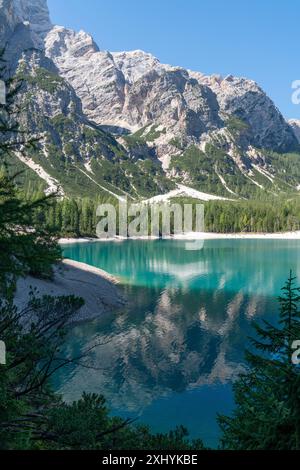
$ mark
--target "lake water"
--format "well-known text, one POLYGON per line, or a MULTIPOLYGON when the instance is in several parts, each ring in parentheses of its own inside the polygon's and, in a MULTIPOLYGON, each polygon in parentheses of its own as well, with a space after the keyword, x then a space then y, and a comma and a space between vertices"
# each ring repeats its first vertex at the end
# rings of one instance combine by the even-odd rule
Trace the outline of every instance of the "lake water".
POLYGON ((217 413, 230 413, 233 406, 231 384, 243 366, 247 338, 252 332, 251 322, 260 318, 275 319, 278 310, 277 297, 291 269, 300 275, 300 240, 230 240, 206 240, 203 246, 176 240, 105 242, 64 245, 64 256, 101 268, 121 278, 121 287, 129 301, 123 309, 102 316, 98 320, 84 323, 73 327, 68 335, 65 348, 67 352, 76 355, 85 348, 99 342, 104 344, 91 352, 90 361, 98 370, 75 367, 60 372, 55 381, 56 388, 69 400, 78 398, 83 391, 103 393, 113 413, 126 417, 137 417, 140 422, 149 424, 154 431, 167 431, 179 424, 185 425, 193 437, 200 437, 210 446, 217 446, 219 434, 216 418, 217 413))

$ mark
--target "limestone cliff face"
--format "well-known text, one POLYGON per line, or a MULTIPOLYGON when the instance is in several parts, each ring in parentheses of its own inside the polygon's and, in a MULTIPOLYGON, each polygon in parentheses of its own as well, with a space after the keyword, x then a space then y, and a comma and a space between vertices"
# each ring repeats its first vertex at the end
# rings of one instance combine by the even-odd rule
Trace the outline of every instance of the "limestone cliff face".
POLYGON ((207 77, 200 74, 191 72, 194 77, 211 88, 216 95, 221 111, 225 114, 239 118, 243 121, 248 124, 249 136, 250 143, 258 147, 267 148, 284 151, 291 149, 295 144, 295 140, 290 127, 272 101, 260 87, 252 80, 244 78, 240 78, 230 75, 224 78, 214 76, 207 77))
POLYGON ((202 134, 224 127, 225 116, 234 116, 244 121, 249 126, 248 143, 260 147, 286 151, 295 145, 295 138, 291 129, 273 103, 254 81, 230 76, 223 78, 214 76, 209 77, 202 74, 162 64, 155 57, 142 51, 112 53, 100 51, 90 36, 82 31, 78 33, 61 27, 54 27, 47 35, 45 42, 47 55, 55 62, 61 73, 72 85, 82 100, 83 108, 87 115, 97 123, 126 128, 132 131, 150 124, 161 125, 172 134, 200 142, 202 134))

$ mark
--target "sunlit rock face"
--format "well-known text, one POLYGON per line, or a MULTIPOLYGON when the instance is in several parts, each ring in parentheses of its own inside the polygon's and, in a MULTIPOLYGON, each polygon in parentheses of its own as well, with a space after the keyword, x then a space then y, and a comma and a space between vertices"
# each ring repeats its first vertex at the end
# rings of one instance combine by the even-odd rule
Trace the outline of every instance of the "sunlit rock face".
POLYGON ((100 51, 91 36, 82 31, 78 33, 61 27, 54 27, 48 34, 45 41, 46 53, 57 65, 61 73, 73 86, 82 100, 84 110, 90 118, 101 124, 107 124, 134 130, 153 123, 164 126, 167 131, 191 140, 200 141, 203 134, 224 127, 224 117, 234 115, 249 125, 248 142, 259 147, 287 150, 295 144, 295 136, 271 100, 255 82, 244 78, 209 76, 160 63, 154 56, 139 50, 127 52, 110 53, 105 51, 100 51))
POLYGON ((221 111, 226 114, 235 116, 241 119, 249 125, 249 138, 252 144, 258 147, 282 150, 287 150, 295 145, 295 141, 291 131, 290 127, 272 101, 258 85, 255 81, 246 78, 236 77, 229 75, 224 78, 216 76, 205 76, 202 74, 190 72, 200 83, 204 83, 211 88, 216 95, 221 111))

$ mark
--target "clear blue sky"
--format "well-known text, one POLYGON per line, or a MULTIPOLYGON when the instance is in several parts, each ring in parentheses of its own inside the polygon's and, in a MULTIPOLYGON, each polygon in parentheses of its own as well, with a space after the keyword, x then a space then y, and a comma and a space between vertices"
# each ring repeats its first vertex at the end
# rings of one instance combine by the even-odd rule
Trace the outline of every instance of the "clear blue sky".
POLYGON ((300 119, 300 105, 293 104, 291 100, 291 83, 295 80, 300 80, 300 0, 150 0, 48 0, 50 12, 53 23, 79 30, 83 29, 92 34, 101 49, 114 51, 140 49, 153 53, 161 62, 181 66, 206 73, 232 74, 251 78, 257 81, 269 95, 285 116, 300 119))

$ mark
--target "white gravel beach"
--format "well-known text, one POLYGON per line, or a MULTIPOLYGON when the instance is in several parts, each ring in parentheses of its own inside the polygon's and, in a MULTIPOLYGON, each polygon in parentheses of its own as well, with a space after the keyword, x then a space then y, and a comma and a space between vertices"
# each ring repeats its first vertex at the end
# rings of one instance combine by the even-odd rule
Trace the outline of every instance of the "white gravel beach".
POLYGON ((44 295, 63 296, 73 295, 83 298, 85 302, 83 306, 74 316, 72 321, 82 321, 94 319, 105 312, 112 311, 124 305, 125 301, 117 285, 118 280, 104 271, 86 264, 67 259, 56 265, 54 269, 55 274, 53 281, 34 278, 30 276, 18 280, 16 293, 14 303, 21 308, 27 304, 29 293, 32 288, 36 288, 40 296, 44 295))
MULTIPOLYGON (((289 231, 291 232, 269 233, 223 233, 201 232, 192 232, 184 234, 173 235, 169 237, 163 237, 166 239, 187 240, 198 240, 221 239, 267 239, 300 240, 300 231, 289 231)), ((100 242, 104 242, 113 241, 118 242, 126 240, 153 240, 158 238, 156 237, 145 237, 125 238, 116 236, 116 237, 104 239, 94 238, 63 238, 58 241, 62 245, 66 244, 81 243, 100 242)))

